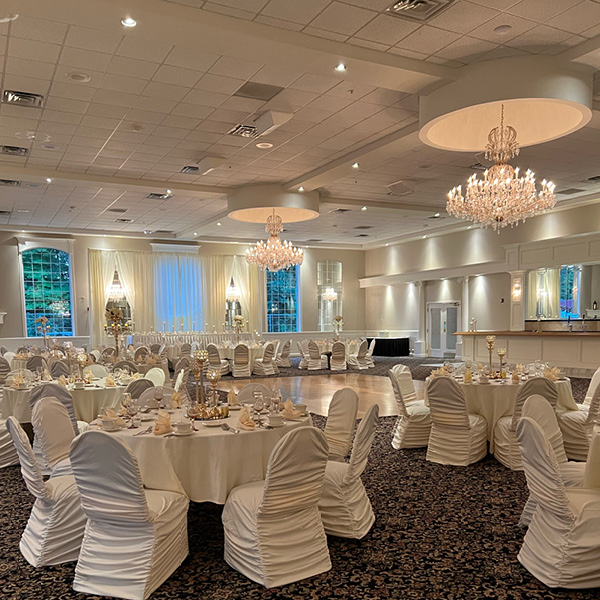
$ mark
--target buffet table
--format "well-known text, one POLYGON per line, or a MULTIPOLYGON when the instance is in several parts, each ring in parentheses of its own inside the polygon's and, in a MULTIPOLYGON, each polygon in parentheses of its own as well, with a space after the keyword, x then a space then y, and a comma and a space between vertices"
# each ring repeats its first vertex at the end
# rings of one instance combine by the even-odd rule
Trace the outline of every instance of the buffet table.
POLYGON ((367 338, 368 344, 370 344, 373 339, 377 340, 374 347, 373 356, 384 356, 388 357, 405 356, 410 356, 410 338, 394 338, 378 337, 376 338, 367 338))

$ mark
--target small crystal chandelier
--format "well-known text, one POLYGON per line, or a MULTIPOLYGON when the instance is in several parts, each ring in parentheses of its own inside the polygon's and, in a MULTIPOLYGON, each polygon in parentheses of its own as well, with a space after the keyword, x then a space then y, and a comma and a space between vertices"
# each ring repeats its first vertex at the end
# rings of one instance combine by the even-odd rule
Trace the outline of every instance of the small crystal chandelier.
POLYGON ((484 227, 490 226, 499 232, 500 228, 517 225, 528 218, 542 213, 554 207, 557 202, 554 193, 555 185, 550 181, 542 180, 541 191, 537 192, 534 174, 530 169, 526 171, 525 177, 519 177, 519 169, 508 164, 508 160, 519 154, 519 147, 516 130, 510 126, 504 126, 504 105, 502 105, 500 126, 490 130, 485 155, 486 159, 494 161, 494 165, 485 171, 483 180, 477 179, 477 174, 473 174, 469 179, 465 196, 462 195, 461 186, 455 187, 448 193, 447 212, 451 215, 464 219, 468 219, 484 227))
POLYGON ((123 288, 119 281, 113 281, 109 289, 108 301, 115 303, 121 302, 125 297, 125 293, 123 288))
POLYGON ((322 298, 326 301, 328 301, 333 302, 337 300, 338 295, 336 291, 332 288, 328 287, 322 295, 322 298))
POLYGON ((233 278, 226 292, 226 301, 231 303, 232 302, 237 302, 240 300, 241 296, 240 290, 234 285, 233 278))
POLYGON ((302 249, 295 248, 290 242, 286 241, 282 242, 278 235, 283 229, 282 218, 274 213, 267 218, 266 231, 270 234, 270 238, 265 242, 261 240, 253 247, 246 251, 246 259, 249 264, 255 264, 261 268, 267 269, 271 271, 277 271, 288 268, 293 265, 302 265, 304 252, 302 249))

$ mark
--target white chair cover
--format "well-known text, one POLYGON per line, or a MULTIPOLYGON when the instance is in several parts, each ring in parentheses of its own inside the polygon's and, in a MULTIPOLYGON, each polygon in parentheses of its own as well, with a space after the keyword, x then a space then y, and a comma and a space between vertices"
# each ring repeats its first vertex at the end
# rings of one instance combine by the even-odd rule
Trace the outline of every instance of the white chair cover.
POLYGON ((110 357, 116 354, 115 349, 114 347, 107 347, 102 350, 101 357, 110 357))
POLYGON ((429 407, 422 401, 417 400, 416 393, 410 370, 407 366, 399 364, 394 366, 388 373, 397 403, 399 415, 394 427, 392 441, 392 445, 395 449, 424 447, 428 445, 432 422, 429 407))
POLYGON ((6 426, 6 420, 0 419, 0 469, 19 464, 19 461, 17 453, 11 437, 6 426))
POLYGON ((520 563, 535 577, 547 586, 574 589, 600 587, 600 540, 597 533, 600 529, 600 491, 596 488, 565 488, 554 453, 541 428, 534 420, 528 417, 521 417, 516 428, 516 436, 521 450, 522 460, 528 487, 537 504, 534 514, 517 557, 520 563))
POLYGON ((11 351, 8 351, 4 353, 3 357, 8 361, 12 369, 12 362, 14 359, 16 355, 16 353, 11 351))
POLYGON ((54 361, 50 366, 50 373, 53 379, 59 379, 61 375, 68 377, 69 375, 69 370, 67 364, 61 361, 54 361))
POLYGON ((85 367, 84 372, 87 370, 92 372, 95 378, 105 378, 109 373, 108 369, 104 366, 100 364, 92 364, 85 367))
POLYGON ((113 371, 119 369, 123 370, 127 370, 131 374, 140 372, 139 371, 136 365, 131 361, 126 360, 122 360, 117 362, 113 365, 113 371))
POLYGON ((99 350, 97 349, 92 349, 89 354, 94 356, 96 362, 99 362, 101 358, 101 354, 99 350))
POLYGON ((19 546, 22 554, 29 564, 35 567, 59 564, 74 561, 78 558, 86 520, 81 507, 79 494, 73 476, 56 477, 44 482, 43 478, 27 436, 16 419, 12 416, 7 419, 7 427, 19 457, 22 476, 29 491, 36 499, 19 546))
POLYGON ((183 343, 180 348, 180 355, 183 356, 191 356, 192 350, 192 345, 189 343, 183 343))
POLYGON ((273 365, 274 349, 273 344, 269 342, 265 346, 263 356, 262 358, 257 358, 254 363, 253 372, 256 375, 262 376, 275 375, 275 366, 273 365))
POLYGON ((369 369, 370 368, 375 366, 373 358, 373 354, 376 342, 376 338, 373 338, 370 343, 367 351, 366 358, 369 369))
POLYGON ((139 399, 142 393, 149 388, 154 387, 154 383, 148 379, 142 378, 135 380, 131 381, 127 386, 125 392, 130 394, 132 398, 136 400, 139 399))
POLYGON ((158 389, 163 393, 163 402, 166 407, 170 409, 170 399, 175 391, 175 389, 168 386, 155 386, 147 389, 143 392, 137 400, 137 405, 141 407, 146 406, 153 403, 155 399, 155 393, 158 389))
POLYGON ((81 504, 88 520, 73 583, 74 590, 88 594, 138 600, 145 600, 176 570, 188 554, 187 515, 189 500, 182 494, 170 491, 144 490, 137 461, 129 447, 120 440, 102 431, 90 431, 73 441, 70 454, 73 472, 81 495, 81 504))
POLYGON ((432 424, 426 459, 438 463, 459 466, 466 466, 480 460, 487 455, 487 424, 485 418, 480 415, 473 415, 468 413, 462 390, 456 382, 450 378, 441 376, 432 378, 428 383, 427 393, 429 401, 432 424))
MULTIPOLYGON (((524 402, 521 413, 522 417, 528 417, 534 420, 541 428, 553 451, 559 467, 561 478, 566 487, 582 487, 585 470, 585 463, 568 462, 564 448, 562 435, 558 423, 556 415, 550 404, 541 395, 532 395, 524 402)), ((534 498, 530 496, 524 508, 519 521, 519 525, 528 526, 535 510, 536 502, 534 498)))
POLYGON ((165 383, 166 377, 165 373, 163 369, 159 367, 155 367, 148 370, 145 375, 144 378, 152 382, 156 386, 161 386, 165 383))
POLYGON ((357 354, 349 356, 348 361, 348 367, 351 369, 355 369, 364 370, 369 368, 369 363, 366 357, 368 349, 367 342, 366 340, 363 340, 360 345, 357 354))
POLYGON ((234 377, 251 377, 251 369, 249 359, 249 352, 248 348, 245 344, 239 343, 234 349, 233 369, 232 373, 234 377))
POLYGON ((327 421, 324 431, 329 447, 329 451, 328 460, 343 462, 351 448, 354 431, 355 430, 359 399, 357 394, 352 388, 344 388, 335 392, 333 396, 328 410, 327 421))
POLYGON ((229 363, 229 361, 225 359, 221 359, 217 346, 214 343, 208 344, 207 349, 209 360, 209 367, 218 371, 223 375, 228 374, 231 369, 229 363))
POLYGON ((301 427, 293 430, 280 439, 271 453, 265 481, 254 482, 234 488, 227 499, 222 515, 225 537, 225 560, 232 567, 250 579, 269 588, 281 586, 310 577, 329 570, 331 566, 326 538, 318 509, 327 458, 327 443, 322 432, 312 427, 301 427))
POLYGON ((315 341, 311 340, 308 343, 308 361, 307 370, 318 370, 327 368, 327 358, 324 356, 322 357, 319 349, 315 341))
POLYGON ((296 343, 301 359, 298 368, 303 370, 308 368, 308 361, 309 360, 307 348, 305 352, 305 350, 302 342, 298 341, 296 343))
POLYGON ((8 361, 5 357, 0 357, 0 385, 4 384, 8 375, 11 371, 11 367, 8 361))
POLYGON ((494 429, 494 457, 511 470, 523 470, 519 447, 515 435, 516 425, 520 417, 523 404, 530 395, 540 395, 546 399, 555 411, 558 399, 558 391, 555 383, 547 378, 539 377, 533 377, 519 387, 516 397, 512 416, 503 417, 498 420, 494 429))
POLYGON ((571 411, 558 413, 558 423, 562 432, 566 454, 569 459, 580 461, 586 461, 595 425, 598 423, 600 407, 600 386, 596 386, 594 394, 589 405, 586 410, 571 411))
POLYGON ((589 406, 596 390, 600 385, 600 367, 595 372, 591 379, 583 404, 585 406, 589 406))
POLYGON ((361 475, 365 470, 374 437, 378 419, 378 406, 374 403, 368 410, 358 426, 349 463, 344 463, 333 461, 328 461, 324 479, 322 496, 319 505, 322 520, 326 534, 341 537, 360 539, 366 535, 374 523, 375 517, 372 507, 361 479, 361 475))
POLYGON ((134 352, 134 361, 140 361, 146 358, 150 353, 150 352, 148 348, 144 346, 139 346, 134 352))
POLYGON ((282 347, 281 352, 275 361, 276 366, 280 367, 289 368, 292 366, 290 358, 291 340, 286 340, 282 347))
POLYGON ((332 353, 330 363, 330 367, 331 371, 342 371, 347 369, 346 352, 346 347, 344 343, 340 341, 335 341, 332 346, 332 353))
POLYGON ((47 364, 43 357, 38 355, 35 355, 28 358, 26 362, 26 368, 33 372, 37 370, 37 368, 47 368, 47 364))
POLYGON ((256 390, 262 392, 265 402, 269 402, 272 397, 273 392, 270 388, 263 384, 259 383, 249 383, 242 387, 237 396, 239 404, 248 403, 253 403, 254 401, 253 395, 256 390))

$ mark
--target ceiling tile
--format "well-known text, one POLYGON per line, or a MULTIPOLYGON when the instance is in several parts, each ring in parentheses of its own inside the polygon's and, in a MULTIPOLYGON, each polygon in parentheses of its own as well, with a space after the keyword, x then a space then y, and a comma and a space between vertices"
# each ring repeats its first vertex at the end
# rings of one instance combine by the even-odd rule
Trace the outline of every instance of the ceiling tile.
POLYGON ((146 111, 153 111, 163 113, 170 113, 174 109, 178 102, 161 98, 157 98, 146 96, 140 96, 135 98, 132 107, 146 111))
POLYGON ((488 52, 496 47, 493 43, 466 36, 462 36, 461 38, 437 52, 435 56, 455 60, 468 59, 486 52, 488 52))
POLYGON ((343 34, 337 33, 333 31, 322 29, 311 26, 308 26, 303 29, 303 33, 314 36, 326 39, 342 42, 346 41, 348 38, 348 34, 343 34))
POLYGON ((9 74, 5 74, 3 80, 3 88, 5 89, 23 91, 38 94, 47 95, 50 83, 48 80, 38 79, 9 74))
POLYGON ((446 46, 460 38, 459 34, 427 26, 422 27, 402 40, 397 46, 404 49, 429 55, 434 54, 446 46))
POLYGON ((18 19, 10 23, 10 34, 14 37, 55 44, 62 44, 64 40, 67 29, 67 25, 62 23, 40 19, 32 18, 21 14, 18 19))
POLYGON ((33 78, 50 80, 52 79, 55 67, 52 63, 48 63, 11 57, 7 57, 5 65, 5 73, 19 75, 23 73, 27 73, 27 76, 33 78))
POLYGON ((318 75, 305 74, 293 82, 289 87, 290 89, 294 89, 321 94, 326 92, 335 86, 339 81, 335 79, 318 75))
POLYGON ((539 52, 543 50, 545 46, 551 46, 562 43, 572 36, 569 33, 546 25, 539 25, 533 29, 507 42, 507 46, 520 48, 528 51, 539 52))
POLYGON ((209 71, 211 73, 224 76, 246 80, 251 78, 262 66, 258 63, 254 63, 224 56, 222 56, 212 66, 209 71))
POLYGON ((170 53, 173 47, 155 40, 144 40, 138 37, 129 37, 125 36, 117 51, 117 55, 131 58, 162 63, 170 53))
POLYGON ((436 16, 428 22, 429 25, 458 33, 467 33, 491 19, 499 14, 499 12, 490 8, 475 4, 466 0, 459 0, 441 13, 440 15, 436 16))
POLYGON ((590 28, 590 24, 596 24, 600 22, 600 4, 596 3, 591 0, 586 0, 561 13, 557 16, 547 21, 547 25, 573 33, 579 34, 590 28))
POLYGON ((113 74, 106 74, 103 78, 99 86, 100 89, 109 90, 117 92, 122 92, 134 94, 140 94, 147 84, 146 80, 113 74))
POLYGON ((187 68, 204 72, 207 72, 214 63, 218 60, 219 56, 208 53, 203 53, 176 46, 169 54, 164 61, 167 64, 183 68, 187 68))
POLYGON ((162 65, 154 75, 153 80, 158 82, 188 87, 194 87, 201 77, 201 73, 195 70, 181 68, 169 65, 162 65))
POLYGON ((419 28, 420 24, 385 15, 378 15, 365 26, 355 33, 355 37, 389 45, 394 45, 402 39, 419 28))
POLYGON ((146 85, 143 91, 143 95, 177 102, 181 101, 189 91, 189 88, 170 84, 166 84, 153 81, 146 85))
POLYGON ((330 0, 304 0, 301 2, 291 2, 288 0, 270 0, 263 10, 261 14, 268 16, 274 17, 297 23, 307 24, 329 5, 330 0))
POLYGON ((111 59, 110 55, 104 53, 76 48, 64 47, 60 57, 60 64, 80 68, 84 72, 88 69, 104 72, 107 69, 111 59))
POLYGON ((95 88, 87 87, 82 85, 62 83, 55 81, 50 88, 51 95, 58 97, 89 101, 91 100, 95 92, 95 88))
POLYGON ((244 84, 245 80, 208 73, 202 76, 200 80, 195 85, 196 89, 204 90, 212 92, 217 92, 225 94, 232 94, 240 88, 244 84))
POLYGON ((535 22, 526 20, 506 13, 502 13, 476 28, 469 33, 469 36, 499 44, 504 44, 508 41, 532 29, 536 26, 535 22), (494 31, 498 26, 503 26, 508 24, 512 29, 507 33, 499 34, 494 31))
POLYGON ((116 51, 123 37, 122 35, 112 34, 105 31, 101 31, 77 26, 71 26, 64 45, 68 46, 90 50, 112 54, 116 51))
POLYGON ((112 73, 118 75, 150 80, 159 67, 156 63, 147 61, 118 56, 112 57, 112 59, 107 69, 108 73, 112 73))
POLYGON ((310 22, 310 26, 325 30, 347 35, 352 35, 378 15, 375 12, 354 6, 349 5, 334 1, 314 19, 310 22))
POLYGON ((294 31, 301 31, 304 26, 299 23, 292 23, 292 22, 263 15, 258 15, 255 19, 256 22, 264 24, 283 29, 286 29, 294 31))
POLYGON ((59 45, 17 38, 10 38, 8 48, 8 56, 36 61, 56 63, 61 47, 59 45))
POLYGON ((173 110, 171 114, 197 119, 203 119, 209 116, 213 112, 214 108, 205 106, 194 105, 194 104, 179 103, 173 110))
POLYGON ((189 91, 183 100, 185 103, 192 104, 198 104, 204 106, 208 106, 216 108, 220 106, 229 97, 225 94, 223 94, 194 89, 189 91))

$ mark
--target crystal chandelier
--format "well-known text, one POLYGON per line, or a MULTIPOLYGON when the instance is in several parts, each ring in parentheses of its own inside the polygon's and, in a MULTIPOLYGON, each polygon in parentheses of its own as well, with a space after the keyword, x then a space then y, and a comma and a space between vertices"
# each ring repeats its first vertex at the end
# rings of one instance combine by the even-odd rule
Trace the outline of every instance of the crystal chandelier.
POLYGON ((227 289, 226 294, 226 302, 237 302, 240 300, 241 294, 238 288, 234 285, 233 280, 227 289))
POLYGON ((267 218, 266 231, 270 234, 270 238, 266 242, 261 240, 253 247, 246 251, 246 259, 249 264, 255 264, 261 268, 265 268, 271 271, 277 271, 288 268, 293 265, 300 265, 303 261, 303 250, 296 248, 288 241, 281 241, 278 235, 283 229, 282 221, 281 217, 275 214, 275 210, 273 210, 273 214, 267 218))
POLYGON ((119 281, 113 281, 109 289, 108 301, 115 303, 117 303, 121 301, 125 298, 125 294, 124 290, 119 281))
POLYGON ((465 196, 462 195, 461 186, 455 187, 448 193, 447 212, 451 215, 464 219, 468 219, 484 227, 490 226, 495 230, 517 224, 554 207, 557 202, 554 193, 555 185, 550 181, 542 180, 541 191, 537 192, 534 174, 531 170, 527 170, 524 177, 519 177, 519 169, 511 166, 507 161, 520 153, 516 130, 510 126, 504 126, 504 105, 502 105, 500 126, 490 130, 485 155, 486 159, 494 161, 494 165, 484 172, 484 179, 478 179, 475 173, 469 178, 465 196))
POLYGON ((336 291, 332 288, 328 287, 322 295, 322 298, 326 301, 328 301, 332 302, 336 300, 337 300, 338 295, 336 291))

